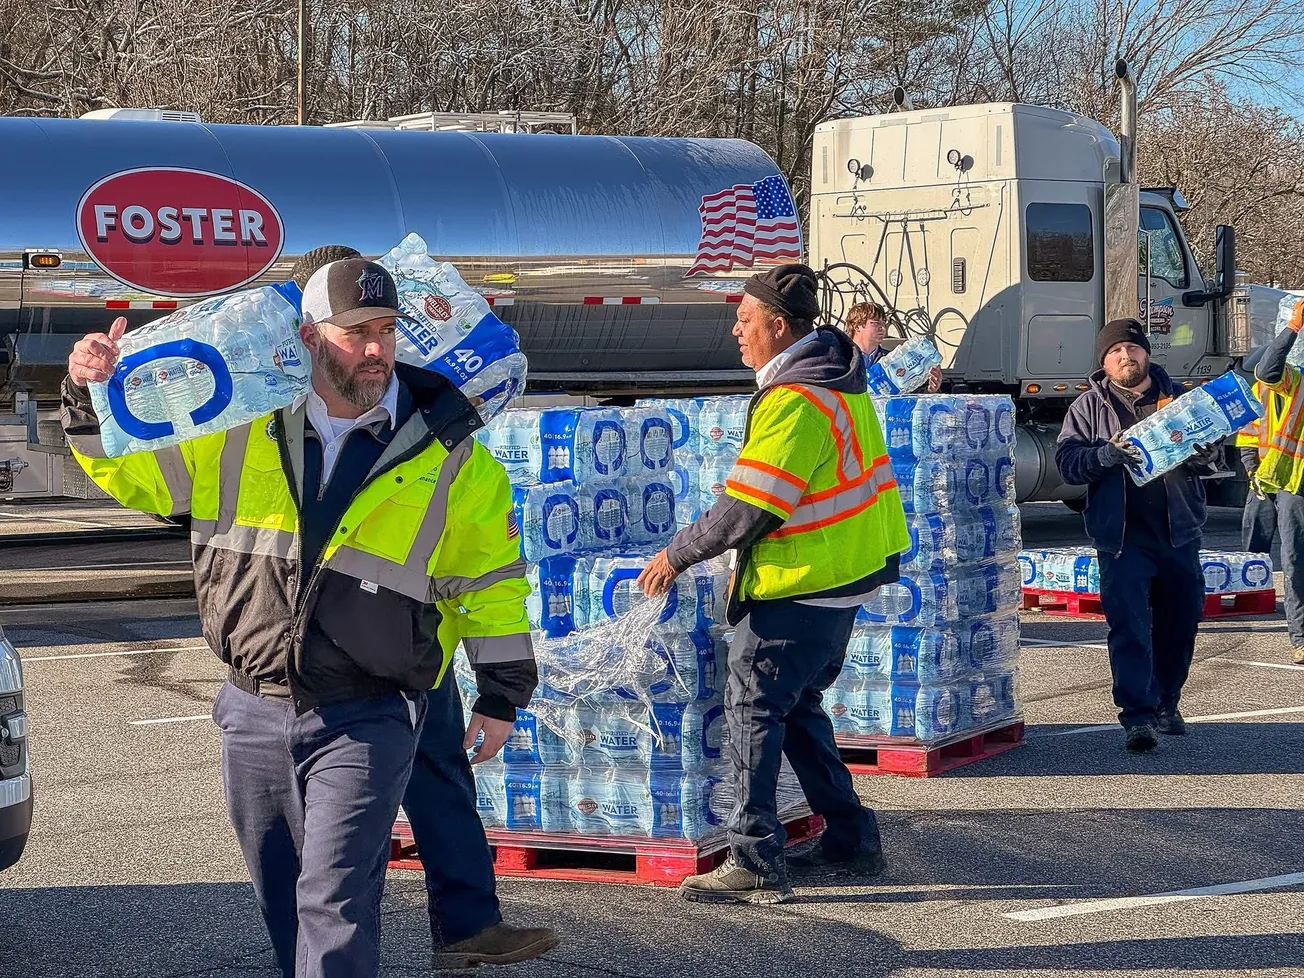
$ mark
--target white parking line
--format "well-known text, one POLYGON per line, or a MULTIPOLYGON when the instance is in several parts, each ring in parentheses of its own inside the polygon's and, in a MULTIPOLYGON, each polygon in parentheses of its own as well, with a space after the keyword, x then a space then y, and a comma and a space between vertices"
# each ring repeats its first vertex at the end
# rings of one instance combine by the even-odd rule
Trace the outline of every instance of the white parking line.
POLYGON ((21 515, 17 514, 0 512, 0 517, 28 521, 36 523, 43 522, 51 522, 98 528, 116 528, 118 525, 48 516, 21 515))
POLYGON ((1230 659, 1225 661, 1236 665, 1260 667, 1291 671, 1304 671, 1304 665, 1276 663, 1230 659))
POLYGON ((109 657, 133 656, 151 654, 196 651, 208 651, 208 646, 196 646, 173 648, 155 648, 93 653, 71 654, 31 657, 22 654, 21 659, 24 666, 36 662, 70 660, 109 657))
POLYGON ((203 714, 187 716, 166 718, 146 719, 129 721, 131 725, 141 725, 139 726, 179 723, 211 719, 211 714, 203 714))
POLYGON ((1020 644, 1028 646, 1076 648, 1107 650, 1107 645, 1095 643, 1070 641, 1043 640, 1023 637, 1020 644))
MULTIPOLYGON (((1185 718, 1187 723, 1197 723, 1287 714, 1304 713, 1304 705, 1290 707, 1235 713, 1189 717, 1185 718)), ((1027 739, 1038 739, 1073 735, 1119 729, 1118 724, 1101 724, 1072 728, 1068 730, 1038 734, 1027 739)))
POLYGON ((1094 913, 1188 901, 1206 896, 1224 895, 1265 890, 1297 885, 1304 882, 1304 872, 1279 876, 1200 887, 1145 896, 1107 899, 1066 904, 1030 910, 1004 913, 1004 917, 1024 922, 1032 922, 1094 913))

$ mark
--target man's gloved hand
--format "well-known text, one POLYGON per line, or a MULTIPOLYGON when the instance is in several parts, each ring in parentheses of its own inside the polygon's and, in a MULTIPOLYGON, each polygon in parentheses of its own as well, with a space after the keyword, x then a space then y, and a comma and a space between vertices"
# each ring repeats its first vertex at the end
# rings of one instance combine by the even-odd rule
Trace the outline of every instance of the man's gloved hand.
POLYGON ((1123 434, 1119 432, 1109 442, 1099 448, 1098 457, 1102 465, 1109 467, 1124 465, 1142 465, 1143 459, 1140 450, 1134 445, 1125 441, 1123 434))

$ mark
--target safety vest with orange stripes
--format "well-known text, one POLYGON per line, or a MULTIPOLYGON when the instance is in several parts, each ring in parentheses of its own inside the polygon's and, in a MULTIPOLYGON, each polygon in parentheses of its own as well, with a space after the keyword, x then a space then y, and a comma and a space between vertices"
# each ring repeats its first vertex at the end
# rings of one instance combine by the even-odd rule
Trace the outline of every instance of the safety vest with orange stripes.
POLYGON ((1298 494, 1304 479, 1304 449, 1300 446, 1304 437, 1304 398, 1301 394, 1301 370, 1288 363, 1280 383, 1270 386, 1259 380, 1255 385, 1255 394, 1264 406, 1264 416, 1260 421, 1241 430, 1236 439, 1237 446, 1257 446, 1260 459, 1257 480, 1261 488, 1270 492, 1285 490, 1298 494))
POLYGON ((738 570, 737 599, 770 600, 814 595, 851 585, 882 569, 890 556, 909 549, 909 532, 880 426, 868 394, 847 394, 816 386, 783 384, 760 391, 751 402, 742 451, 726 482, 726 493, 782 518, 785 523, 752 546, 738 570))

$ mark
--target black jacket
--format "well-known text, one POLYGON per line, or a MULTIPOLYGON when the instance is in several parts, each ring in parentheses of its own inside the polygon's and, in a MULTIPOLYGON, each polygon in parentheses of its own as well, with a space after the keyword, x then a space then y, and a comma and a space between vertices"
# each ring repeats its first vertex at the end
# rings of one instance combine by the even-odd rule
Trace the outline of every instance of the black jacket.
MULTIPOLYGON (((1125 541, 1126 495, 1130 478, 1122 465, 1106 466, 1100 460, 1101 450, 1123 427, 1108 392, 1105 372, 1101 368, 1089 378, 1090 387, 1073 402, 1062 427, 1055 459, 1061 476, 1067 484, 1087 486, 1087 503, 1084 515, 1087 534, 1098 550, 1115 555, 1121 553, 1125 541)), ((1176 548, 1200 541, 1206 517, 1206 496, 1198 474, 1213 471, 1210 467, 1192 460, 1161 477, 1166 488, 1170 543, 1176 548)), ((1171 380, 1163 368, 1151 363, 1150 376, 1161 397, 1172 397, 1176 394, 1171 380)))

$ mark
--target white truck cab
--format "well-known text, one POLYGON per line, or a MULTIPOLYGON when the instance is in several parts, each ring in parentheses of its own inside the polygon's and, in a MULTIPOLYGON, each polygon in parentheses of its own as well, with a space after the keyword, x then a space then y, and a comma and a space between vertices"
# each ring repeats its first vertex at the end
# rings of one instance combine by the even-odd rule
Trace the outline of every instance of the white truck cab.
MULTIPOLYGON (((942 354, 944 373, 954 389, 1011 394, 1020 406, 1019 500, 1074 498, 1081 488, 1061 486, 1051 460, 1059 421, 1093 370, 1096 332, 1111 318, 1133 317, 1148 327, 1154 361, 1166 369, 1179 387, 1189 388, 1228 369, 1233 355, 1223 312, 1234 262, 1234 234, 1220 228, 1219 282, 1206 283, 1177 218, 1186 205, 1176 188, 1139 188, 1130 181, 1132 136, 1117 137, 1093 119, 1049 107, 998 102, 830 121, 818 127, 813 145, 809 247, 812 267, 828 269, 843 304, 874 299, 893 309, 900 333, 929 336, 942 354)), ((1133 91, 1125 66, 1119 66, 1126 107, 1133 91)))
POLYGON ((19 861, 26 843, 32 819, 32 787, 27 745, 27 717, 24 707, 22 666, 17 653, 0 628, 0 872, 19 861))

